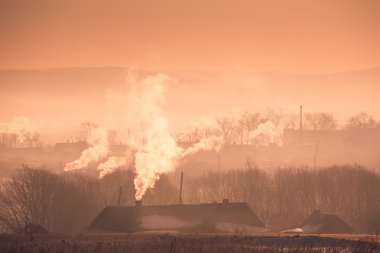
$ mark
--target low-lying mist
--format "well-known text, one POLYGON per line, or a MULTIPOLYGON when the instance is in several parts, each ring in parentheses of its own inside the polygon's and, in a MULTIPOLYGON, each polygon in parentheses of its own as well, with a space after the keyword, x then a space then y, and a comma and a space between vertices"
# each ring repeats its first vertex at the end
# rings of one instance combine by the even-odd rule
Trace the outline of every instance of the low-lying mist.
MULTIPOLYGON (((173 99, 172 91, 178 88, 183 76, 177 79, 161 73, 149 74, 131 70, 126 74, 125 86, 108 90, 104 95, 107 101, 106 112, 98 122, 85 118, 76 132, 67 128, 66 136, 71 135, 66 141, 62 139, 52 148, 47 147, 43 141, 44 129, 38 126, 38 121, 34 122, 25 117, 17 117, 8 123, 0 123, 0 132, 2 139, 2 166, 16 167, 23 163, 38 166, 42 165, 66 172, 77 170, 91 170, 95 167, 97 176, 103 177, 116 169, 133 165, 136 174, 134 181, 136 199, 141 199, 148 189, 153 188, 162 175, 180 170, 192 171, 190 177, 199 176, 206 171, 217 171, 242 168, 247 160, 261 168, 270 169, 297 166, 308 166, 315 169, 336 164, 361 164, 376 171, 380 166, 380 157, 376 151, 380 146, 380 125, 370 114, 363 112, 350 116, 343 126, 331 112, 299 112, 271 109, 260 111, 240 110, 238 105, 223 113, 203 116, 196 120, 190 121, 177 133, 170 132, 171 119, 166 110, 168 97, 173 99)), ((175 98, 180 106, 181 97, 193 97, 196 105, 201 98, 191 92, 187 94, 177 94, 175 98)), ((205 81, 215 82, 214 75, 205 81)), ((187 91, 186 86, 180 86, 180 90, 187 91)), ((222 76, 228 81, 231 76, 222 76)), ((210 88, 217 90, 213 83, 210 88)), ((226 90, 220 90, 224 95, 226 90)))

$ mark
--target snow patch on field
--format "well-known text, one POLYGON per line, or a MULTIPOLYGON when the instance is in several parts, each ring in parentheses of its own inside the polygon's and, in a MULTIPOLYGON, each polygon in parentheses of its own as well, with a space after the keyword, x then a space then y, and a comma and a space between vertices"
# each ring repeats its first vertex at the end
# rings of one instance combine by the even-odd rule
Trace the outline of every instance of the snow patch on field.
POLYGON ((281 232, 288 233, 302 233, 311 234, 318 233, 318 231, 320 227, 320 225, 310 226, 312 225, 307 225, 300 228, 296 228, 283 231, 281 232))
POLYGON ((230 232, 234 233, 235 232, 267 232, 268 230, 268 229, 260 227, 245 225, 246 224, 228 223, 216 223, 215 227, 216 231, 221 232, 230 232))
POLYGON ((185 221, 175 217, 171 216, 170 216, 149 215, 143 217, 139 220, 140 224, 140 227, 144 229, 179 229, 192 227, 196 226, 200 224, 200 222, 193 222, 185 221))

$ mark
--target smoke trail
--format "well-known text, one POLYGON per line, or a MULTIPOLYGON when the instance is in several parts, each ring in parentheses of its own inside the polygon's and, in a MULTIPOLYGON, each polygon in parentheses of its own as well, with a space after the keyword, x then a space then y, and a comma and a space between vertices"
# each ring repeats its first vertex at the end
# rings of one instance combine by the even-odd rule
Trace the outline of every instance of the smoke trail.
POLYGON ((169 133, 167 120, 164 116, 161 108, 164 98, 165 86, 173 80, 162 74, 148 77, 138 82, 134 81, 135 84, 131 93, 134 97, 133 102, 135 103, 132 107, 139 109, 135 112, 137 118, 142 124, 144 132, 143 135, 143 140, 141 144, 136 144, 135 164, 136 172, 136 177, 134 181, 136 192, 135 196, 137 200, 141 199, 148 188, 153 188, 160 175, 174 170, 180 154, 182 150, 177 144, 174 139, 169 133))
POLYGON ((130 161, 134 159, 136 174, 134 182, 136 192, 134 197, 139 201, 147 190, 154 187, 156 182, 162 174, 173 171, 185 156, 195 153, 202 150, 220 149, 223 141, 220 137, 215 137, 211 136, 203 139, 198 143, 186 150, 178 146, 175 140, 169 133, 168 122, 163 112, 162 107, 164 102, 166 87, 176 81, 163 74, 148 76, 139 80, 132 72, 127 76, 128 90, 127 94, 113 94, 111 103, 114 109, 122 113, 128 126, 135 129, 135 137, 128 141, 128 145, 134 153, 133 159, 116 157, 111 157, 105 162, 99 165, 100 177, 112 172, 117 168, 126 165, 130 161))
POLYGON ((218 152, 220 152, 220 151, 223 146, 225 141, 223 137, 224 136, 209 136, 211 137, 206 137, 202 139, 197 143, 187 149, 182 153, 182 157, 186 157, 186 156, 194 154, 200 151, 214 150, 218 152))
POLYGON ((103 178, 105 175, 110 174, 115 171, 115 170, 129 165, 133 163, 134 159, 135 152, 132 148, 128 148, 125 154, 125 156, 121 157, 113 156, 109 157, 106 161, 100 164, 99 165, 97 169, 99 172, 99 178, 103 178))
POLYGON ((91 127, 87 137, 87 143, 91 146, 83 151, 82 151, 81 155, 79 159, 67 164, 64 169, 66 171, 76 170, 84 168, 88 166, 92 162, 98 162, 103 159, 107 156, 109 152, 108 141, 108 136, 107 131, 99 127, 91 127))
POLYGON ((107 161, 103 163, 99 164, 99 165, 97 169, 99 172, 99 178, 103 178, 106 175, 111 173, 117 169, 126 165, 127 163, 127 158, 125 157, 121 157, 111 156, 113 157, 109 157, 107 161))

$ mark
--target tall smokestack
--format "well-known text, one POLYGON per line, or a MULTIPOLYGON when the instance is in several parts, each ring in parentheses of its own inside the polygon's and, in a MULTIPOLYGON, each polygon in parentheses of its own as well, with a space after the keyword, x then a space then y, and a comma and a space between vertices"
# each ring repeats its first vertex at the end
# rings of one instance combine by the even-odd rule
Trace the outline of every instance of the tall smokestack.
POLYGON ((182 193, 183 179, 183 172, 181 172, 180 187, 179 196, 179 200, 178 204, 181 205, 183 204, 182 197, 182 193))

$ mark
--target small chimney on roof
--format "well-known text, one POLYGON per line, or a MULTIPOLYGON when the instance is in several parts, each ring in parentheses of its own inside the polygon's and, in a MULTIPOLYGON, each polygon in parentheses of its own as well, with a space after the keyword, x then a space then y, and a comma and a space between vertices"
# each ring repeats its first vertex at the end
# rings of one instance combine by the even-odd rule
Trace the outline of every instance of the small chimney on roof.
POLYGON ((142 205, 142 200, 136 200, 135 203, 136 208, 137 207, 141 207, 142 205))
POLYGON ((228 204, 229 203, 229 199, 226 198, 222 200, 223 205, 224 204, 228 204))

